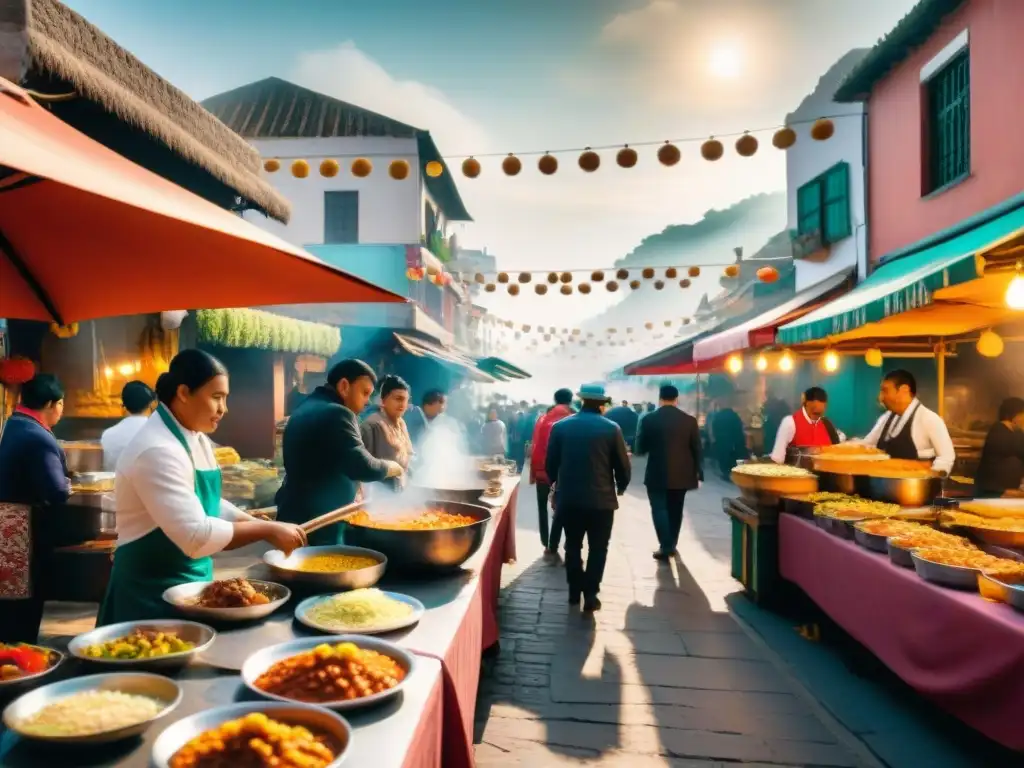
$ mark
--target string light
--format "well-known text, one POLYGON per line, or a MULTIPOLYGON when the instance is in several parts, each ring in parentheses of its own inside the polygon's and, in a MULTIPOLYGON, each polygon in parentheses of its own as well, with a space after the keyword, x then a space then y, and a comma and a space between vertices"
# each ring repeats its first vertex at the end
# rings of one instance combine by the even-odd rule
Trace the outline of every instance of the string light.
POLYGON ((1006 305, 1013 310, 1024 310, 1024 264, 1019 260, 1016 265, 1016 269, 1015 274, 1008 286, 1005 296, 1006 305))
POLYGON ((837 371, 839 367, 839 355, 833 350, 828 350, 823 357, 823 366, 825 371, 829 373, 833 373, 837 371))
POLYGON ((739 374, 743 368, 743 360, 741 356, 736 354, 733 354, 728 357, 726 361, 726 369, 730 374, 735 375, 739 374))
POLYGON ((793 370, 794 364, 793 358, 789 350, 785 350, 782 355, 779 361, 779 369, 784 372, 789 372, 793 370))
POLYGON ((755 367, 758 372, 763 372, 767 370, 768 366, 768 360, 764 353, 760 353, 756 359, 755 363, 755 367))

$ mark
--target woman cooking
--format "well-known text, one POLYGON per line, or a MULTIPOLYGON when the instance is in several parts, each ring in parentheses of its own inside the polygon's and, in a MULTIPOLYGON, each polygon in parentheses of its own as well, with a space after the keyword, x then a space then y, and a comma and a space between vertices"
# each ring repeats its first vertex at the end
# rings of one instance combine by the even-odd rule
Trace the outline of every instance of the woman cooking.
POLYGON ((167 587, 213 579, 212 554, 264 541, 287 553, 305 544, 305 533, 297 526, 284 523, 258 521, 221 498, 221 476, 208 435, 214 432, 226 413, 229 384, 227 370, 219 360, 200 350, 188 349, 178 354, 156 384, 157 410, 122 453, 115 480, 117 542, 110 582, 97 622, 99 626, 126 621, 155 619, 169 616, 173 612, 161 597, 167 587))
MULTIPOLYGON (((361 425, 360 429, 363 442, 370 454, 378 459, 396 462, 407 471, 413 452, 412 442, 403 416, 409 407, 410 393, 409 385, 400 377, 389 375, 384 377, 380 386, 380 409, 368 417, 361 425)), ((396 491, 401 489, 404 475, 392 478, 387 481, 396 491)))
POLYGON ((975 479, 975 489, 978 496, 989 497, 999 497, 1011 490, 1019 490, 1024 476, 1024 410, 1024 399, 1013 397, 1003 400, 998 413, 998 420, 987 434, 975 479))

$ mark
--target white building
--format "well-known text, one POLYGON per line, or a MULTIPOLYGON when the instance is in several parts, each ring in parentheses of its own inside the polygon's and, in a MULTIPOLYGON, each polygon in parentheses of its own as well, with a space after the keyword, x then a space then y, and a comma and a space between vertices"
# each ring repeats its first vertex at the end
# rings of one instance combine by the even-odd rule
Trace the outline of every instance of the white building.
POLYGON ((844 270, 856 267, 859 281, 867 275, 867 256, 865 178, 865 109, 863 103, 838 104, 832 98, 841 83, 866 54, 866 50, 857 49, 846 54, 825 73, 814 90, 787 119, 799 135, 796 144, 787 151, 787 194, 788 226, 794 239, 794 256, 797 260, 796 290, 800 291, 844 270), (826 141, 816 141, 809 136, 812 122, 825 115, 833 119, 835 134, 826 141))

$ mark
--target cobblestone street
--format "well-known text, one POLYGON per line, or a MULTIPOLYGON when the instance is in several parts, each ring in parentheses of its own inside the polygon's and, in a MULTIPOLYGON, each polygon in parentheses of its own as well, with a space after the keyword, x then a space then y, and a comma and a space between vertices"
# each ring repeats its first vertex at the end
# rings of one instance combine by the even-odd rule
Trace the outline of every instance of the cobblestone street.
MULTIPOLYGON (((729 486, 713 481, 688 496, 679 559, 661 566, 651 557, 655 542, 643 484, 635 480, 617 513, 602 594, 603 610, 588 619, 568 606, 564 568, 541 561, 534 489, 524 484, 518 511, 519 563, 506 568, 502 600, 500 656, 489 664, 481 684, 477 713, 477 762, 483 768, 601 764, 634 768, 730 765, 855 766, 878 764, 828 721, 726 611, 724 597, 740 588, 729 576, 729 522, 721 510, 721 498, 729 486)), ((642 479, 642 463, 635 462, 634 477, 642 479)))

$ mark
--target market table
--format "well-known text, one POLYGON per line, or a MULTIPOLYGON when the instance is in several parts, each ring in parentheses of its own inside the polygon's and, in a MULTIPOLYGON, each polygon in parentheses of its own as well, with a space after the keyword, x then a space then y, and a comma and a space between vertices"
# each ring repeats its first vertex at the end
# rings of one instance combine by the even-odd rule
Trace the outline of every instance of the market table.
POLYGON ((1019 721, 1024 708, 1024 615, 1005 604, 989 602, 978 594, 941 588, 919 578, 914 570, 893 565, 886 556, 824 532, 812 522, 787 514, 780 515, 779 558, 781 576, 801 587, 816 604, 854 638, 868 648, 909 685, 964 722, 1008 748, 1024 751, 1024 730, 1019 721))

